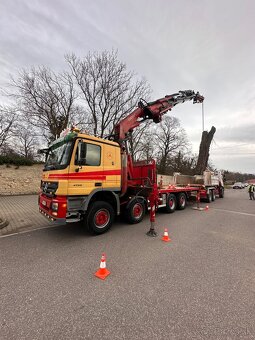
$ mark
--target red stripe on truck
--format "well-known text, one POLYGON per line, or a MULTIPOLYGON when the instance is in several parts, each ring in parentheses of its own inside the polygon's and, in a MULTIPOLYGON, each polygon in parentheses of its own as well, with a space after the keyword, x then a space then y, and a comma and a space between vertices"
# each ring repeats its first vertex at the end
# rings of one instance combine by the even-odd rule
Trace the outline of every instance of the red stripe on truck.
POLYGON ((107 175, 108 176, 121 175, 121 170, 120 169, 116 170, 110 170, 83 172, 77 173, 79 172, 64 174, 51 174, 49 175, 49 179, 80 179, 95 180, 93 179, 100 180, 105 180, 107 175))

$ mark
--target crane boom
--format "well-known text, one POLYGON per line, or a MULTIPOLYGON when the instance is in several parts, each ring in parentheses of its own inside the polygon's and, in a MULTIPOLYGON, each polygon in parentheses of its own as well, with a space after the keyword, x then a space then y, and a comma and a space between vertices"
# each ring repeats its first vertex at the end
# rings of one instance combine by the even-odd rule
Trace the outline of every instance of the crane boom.
POLYGON ((202 103, 205 98, 198 93, 200 92, 195 93, 194 91, 190 90, 185 90, 171 95, 167 95, 164 97, 148 103, 143 100, 139 101, 137 109, 132 112, 115 126, 114 140, 121 143, 128 137, 128 133, 132 131, 136 127, 137 127, 144 121, 150 119, 157 123, 161 122, 162 117, 165 113, 173 108, 176 104, 187 102, 185 101, 193 100, 193 103, 202 103))

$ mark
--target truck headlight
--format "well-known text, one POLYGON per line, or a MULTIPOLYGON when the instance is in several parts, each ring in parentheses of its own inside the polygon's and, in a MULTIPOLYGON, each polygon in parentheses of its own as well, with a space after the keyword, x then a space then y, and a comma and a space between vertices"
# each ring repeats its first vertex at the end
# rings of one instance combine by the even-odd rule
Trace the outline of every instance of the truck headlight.
POLYGON ((52 211, 58 211, 58 203, 54 202, 51 204, 51 207, 52 211))

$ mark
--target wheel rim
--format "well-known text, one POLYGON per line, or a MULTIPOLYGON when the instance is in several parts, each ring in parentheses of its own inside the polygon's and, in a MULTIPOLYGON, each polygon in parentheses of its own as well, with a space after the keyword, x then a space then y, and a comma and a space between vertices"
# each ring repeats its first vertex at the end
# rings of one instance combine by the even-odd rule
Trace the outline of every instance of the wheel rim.
POLYGON ((175 203, 173 199, 170 199, 169 201, 169 205, 170 209, 173 209, 175 205, 175 203))
POLYGON ((106 227, 109 222, 110 218, 110 214, 109 214, 108 210, 104 209, 100 209, 102 210, 97 211, 94 218, 94 222, 97 228, 101 228, 99 229, 106 227))
POLYGON ((134 218, 138 219, 139 218, 142 216, 143 212, 143 208, 141 204, 140 203, 136 203, 133 208, 133 214, 134 218))
POLYGON ((183 207, 185 204, 185 200, 184 196, 181 196, 180 201, 180 205, 183 207))

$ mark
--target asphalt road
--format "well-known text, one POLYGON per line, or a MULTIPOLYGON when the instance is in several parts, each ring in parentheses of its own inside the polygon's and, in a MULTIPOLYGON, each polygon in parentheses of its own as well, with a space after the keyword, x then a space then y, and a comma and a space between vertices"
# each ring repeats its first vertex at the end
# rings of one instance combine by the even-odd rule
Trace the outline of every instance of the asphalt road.
POLYGON ((168 228, 172 242, 164 243, 159 238, 149 238, 144 234, 149 228, 149 217, 137 225, 129 225, 118 221, 107 234, 95 237, 88 235, 81 226, 64 226, 45 229, 7 237, 0 239, 0 339, 159 339, 255 339, 255 201, 248 200, 248 193, 243 190, 228 190, 224 199, 218 199, 209 205, 209 210, 200 212, 188 208, 170 215, 162 213, 157 214, 157 231, 162 235, 164 228, 168 228), (98 279, 92 274, 98 269, 102 252, 107 254, 107 268, 112 272, 104 282, 98 279))

